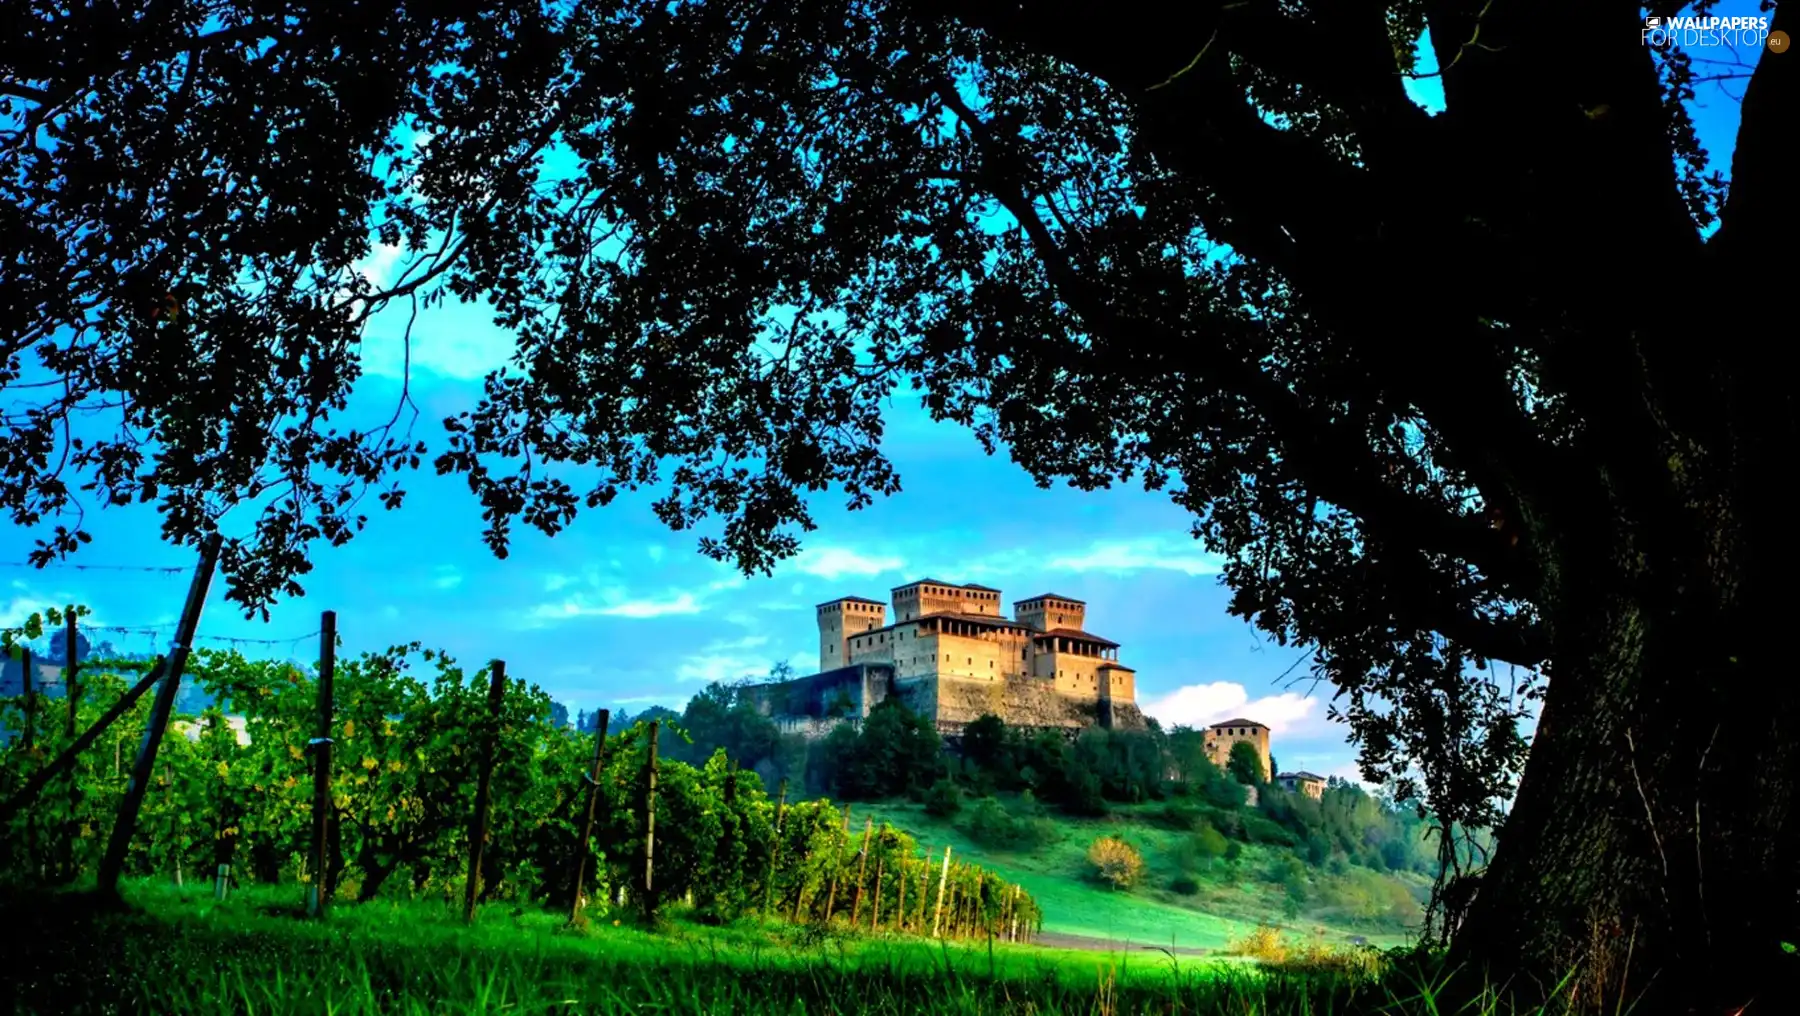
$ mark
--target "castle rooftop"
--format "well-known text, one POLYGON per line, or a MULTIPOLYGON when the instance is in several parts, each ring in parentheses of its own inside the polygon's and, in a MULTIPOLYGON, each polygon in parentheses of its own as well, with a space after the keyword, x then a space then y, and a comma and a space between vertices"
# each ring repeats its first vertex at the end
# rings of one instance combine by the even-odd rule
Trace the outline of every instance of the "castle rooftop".
POLYGON ((1268 729, 1267 725, 1245 718, 1234 718, 1209 725, 1208 729, 1223 727, 1252 727, 1268 729))
POLYGON ((1049 592, 1033 596, 1024 598, 1014 602, 1020 603, 1029 602, 1035 600, 1052 599, 1085 605, 1085 601, 1072 597, 1061 594, 1049 592))
POLYGON ((844 602, 854 602, 877 605, 878 606, 887 606, 883 601, 857 596, 840 596, 818 604, 816 606, 824 606, 835 603, 844 602))

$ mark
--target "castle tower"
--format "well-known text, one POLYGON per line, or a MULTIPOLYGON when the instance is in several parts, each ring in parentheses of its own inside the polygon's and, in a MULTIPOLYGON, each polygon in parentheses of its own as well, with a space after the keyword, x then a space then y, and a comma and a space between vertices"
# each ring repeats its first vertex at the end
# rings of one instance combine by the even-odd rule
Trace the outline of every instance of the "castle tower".
POLYGON ((820 640, 820 659, 818 671, 822 673, 847 666, 850 662, 849 640, 853 635, 885 626, 886 606, 879 601, 858 597, 845 597, 817 605, 817 617, 820 640))
POLYGON ((1000 590, 975 584, 959 585, 926 578, 892 589, 892 600, 896 624, 935 614, 966 614, 999 616, 1000 590))
POLYGON ((1085 602, 1051 592, 1029 599, 1014 602, 1014 617, 1022 623, 1038 631, 1065 629, 1083 630, 1085 618, 1085 602))

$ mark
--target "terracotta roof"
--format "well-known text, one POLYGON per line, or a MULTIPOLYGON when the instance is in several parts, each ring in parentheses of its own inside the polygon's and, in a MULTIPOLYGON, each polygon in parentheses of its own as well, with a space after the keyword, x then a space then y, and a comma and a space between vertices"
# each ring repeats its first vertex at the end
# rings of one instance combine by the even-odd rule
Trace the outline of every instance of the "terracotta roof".
POLYGON ((962 586, 961 588, 965 589, 999 593, 998 592, 1002 591, 996 588, 978 584, 970 583, 962 586))
POLYGON ((1061 594, 1053 593, 1044 593, 1033 597, 1029 597, 1015 601, 1015 606, 1020 603, 1029 602, 1033 600, 1050 599, 1055 599, 1073 603, 1085 605, 1085 601, 1061 594))
POLYGON ((1059 628, 1039 633, 1034 637, 1039 638, 1046 638, 1056 636, 1087 641, 1114 647, 1120 644, 1096 635, 1077 629, 1059 628))
POLYGON ((927 584, 940 585, 950 587, 958 585, 933 578, 926 577, 891 588, 898 590, 918 585, 927 584))
POLYGON ((1263 729, 1270 729, 1265 725, 1249 719, 1241 718, 1234 718, 1209 725, 1208 729, 1214 729, 1222 727, 1235 727, 1242 726, 1255 727, 1263 729))
POLYGON ((856 596, 842 596, 819 604, 816 606, 823 606, 846 601, 872 604, 880 606, 887 605, 882 601, 856 596))
POLYGON ((1306 771, 1298 771, 1300 772, 1283 773, 1278 775, 1276 779, 1291 779, 1305 781, 1326 782, 1326 778, 1306 771))
POLYGON ((1135 669, 1116 662, 1110 661, 1101 665, 1098 669, 1118 670, 1135 673, 1135 669))

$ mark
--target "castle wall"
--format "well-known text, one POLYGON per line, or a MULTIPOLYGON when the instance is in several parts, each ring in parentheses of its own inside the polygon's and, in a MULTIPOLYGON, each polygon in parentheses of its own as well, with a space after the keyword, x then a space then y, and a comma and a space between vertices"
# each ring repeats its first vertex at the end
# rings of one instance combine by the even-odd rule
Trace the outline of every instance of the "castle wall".
POLYGON ((959 678, 989 682, 999 681, 1004 675, 1000 642, 994 638, 939 633, 936 637, 937 673, 940 678, 959 678))
POLYGON ((834 713, 856 718, 864 717, 892 693, 894 685, 894 672, 891 666, 877 664, 846 667, 792 680, 747 686, 743 691, 763 715, 778 718, 831 718, 834 713))

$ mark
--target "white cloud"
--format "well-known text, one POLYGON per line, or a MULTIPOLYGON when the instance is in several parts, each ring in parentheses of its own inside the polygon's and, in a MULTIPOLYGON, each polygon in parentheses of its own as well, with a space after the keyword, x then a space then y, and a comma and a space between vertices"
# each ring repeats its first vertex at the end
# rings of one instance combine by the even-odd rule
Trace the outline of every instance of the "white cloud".
POLYGON ((1235 682, 1218 681, 1205 684, 1186 685, 1166 694, 1149 698, 1142 703, 1143 712, 1157 719, 1166 729, 1175 725, 1201 727, 1239 716, 1265 724, 1273 735, 1295 734, 1319 716, 1314 709, 1320 703, 1317 699, 1291 692, 1251 699, 1245 686, 1235 682))
POLYGON ((1148 570, 1169 570, 1197 576, 1218 574, 1222 570, 1223 558, 1203 551, 1197 541, 1187 538, 1176 540, 1165 538, 1154 538, 1145 540, 1096 542, 1080 553, 1055 559, 1048 563, 1050 570, 1121 572, 1148 570))
POLYGON ((653 562, 661 562, 665 553, 665 548, 659 544, 650 544, 645 548, 647 554, 653 562))
POLYGON ((804 574, 832 580, 848 576, 871 576, 898 571, 907 564, 903 558, 890 555, 865 555, 851 549, 838 547, 805 549, 794 558, 789 567, 804 574))
POLYGON ((454 589, 462 583, 464 577, 460 570, 452 565, 441 565, 436 570, 436 577, 433 584, 436 588, 445 590, 454 589))

